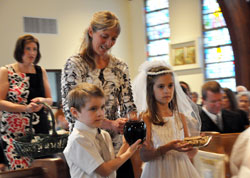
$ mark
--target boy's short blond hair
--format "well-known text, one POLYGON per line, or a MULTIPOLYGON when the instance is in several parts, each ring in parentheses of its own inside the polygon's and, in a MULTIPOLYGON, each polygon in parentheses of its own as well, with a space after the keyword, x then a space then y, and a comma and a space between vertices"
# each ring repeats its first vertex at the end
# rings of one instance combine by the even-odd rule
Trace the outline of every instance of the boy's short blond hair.
POLYGON ((81 112, 80 111, 83 106, 84 108, 86 103, 91 97, 99 97, 104 98, 104 92, 100 88, 93 84, 82 82, 84 83, 77 84, 76 87, 71 90, 67 96, 68 102, 68 104, 69 108, 74 107, 77 111, 81 112))

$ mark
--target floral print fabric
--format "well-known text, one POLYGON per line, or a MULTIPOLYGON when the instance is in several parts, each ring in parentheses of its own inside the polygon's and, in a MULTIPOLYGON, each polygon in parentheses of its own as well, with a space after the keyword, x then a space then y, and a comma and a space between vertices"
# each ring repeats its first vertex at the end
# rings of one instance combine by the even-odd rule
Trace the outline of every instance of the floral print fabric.
MULTIPOLYGON (((61 83, 62 85, 62 102, 64 111, 66 118, 70 124, 70 131, 73 128, 74 120, 71 115, 69 110, 67 101, 66 97, 68 93, 73 87, 79 83, 84 82, 91 83, 96 85, 104 90, 105 96, 105 117, 111 120, 115 120, 121 117, 126 117, 126 114, 131 111, 136 110, 136 108, 133 102, 133 98, 132 93, 130 81, 128 67, 125 63, 110 55, 109 65, 103 69, 91 69, 85 61, 78 55, 69 58, 66 63, 63 70, 61 83)), ((116 152, 122 144, 121 136, 109 130, 109 132, 111 135, 116 152)))
MULTIPOLYGON (((4 151, 8 161, 10 169, 14 169, 25 168, 29 166, 30 164, 30 159, 25 157, 22 157, 18 156, 14 149, 13 144, 12 145, 13 140, 17 138, 25 135, 26 131, 28 131, 29 127, 30 114, 26 113, 15 113, 4 111, 2 113, 1 128, 1 132, 2 138, 4 145, 4 151)), ((26 104, 29 93, 29 79, 24 73, 20 74, 15 73, 13 68, 10 66, 6 66, 8 70, 9 89, 6 100, 7 100, 14 103, 22 104, 26 104)))

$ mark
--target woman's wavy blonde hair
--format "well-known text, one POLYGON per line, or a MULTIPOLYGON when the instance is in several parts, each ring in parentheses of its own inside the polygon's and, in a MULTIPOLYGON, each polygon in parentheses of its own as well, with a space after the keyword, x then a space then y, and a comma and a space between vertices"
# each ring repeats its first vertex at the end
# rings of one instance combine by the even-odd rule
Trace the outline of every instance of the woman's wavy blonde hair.
POLYGON ((119 21, 117 17, 112 12, 108 11, 99 11, 101 12, 97 12, 94 14, 89 27, 85 30, 84 34, 84 38, 80 48, 80 56, 87 62, 89 66, 93 69, 95 68, 94 56, 94 52, 92 46, 92 39, 89 34, 89 28, 90 28, 94 31, 92 32, 96 32, 100 30, 105 30, 115 28, 117 29, 117 33, 119 34, 121 30, 119 21))

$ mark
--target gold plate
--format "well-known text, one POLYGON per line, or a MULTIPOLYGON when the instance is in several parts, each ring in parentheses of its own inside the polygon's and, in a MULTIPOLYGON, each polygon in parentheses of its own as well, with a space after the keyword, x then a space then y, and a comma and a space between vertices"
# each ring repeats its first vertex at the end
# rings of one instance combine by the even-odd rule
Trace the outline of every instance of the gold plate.
POLYGON ((184 138, 183 144, 184 143, 188 143, 194 147, 204 147, 208 145, 212 138, 212 136, 196 136, 194 137, 188 137, 184 138))

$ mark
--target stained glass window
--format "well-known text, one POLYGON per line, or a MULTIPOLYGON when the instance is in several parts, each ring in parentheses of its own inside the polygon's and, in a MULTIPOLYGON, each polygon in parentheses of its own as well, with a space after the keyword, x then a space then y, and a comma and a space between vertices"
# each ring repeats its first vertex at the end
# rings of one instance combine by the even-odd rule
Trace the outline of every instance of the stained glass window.
POLYGON ((163 38, 169 38, 170 35, 170 31, 169 24, 165 24, 156 26, 148 27, 147 30, 147 35, 149 40, 153 40, 163 38))
POLYGON ((222 12, 214 12, 216 13, 208 14, 203 16, 204 28, 207 29, 217 28, 226 26, 226 24, 222 14, 222 12))
POLYGON ((204 31, 203 36, 204 34, 204 47, 209 47, 222 45, 226 45, 231 44, 230 36, 227 28, 221 28, 219 29, 207 31, 204 31))
POLYGON ((236 87, 235 82, 236 84, 235 78, 226 78, 224 79, 223 79, 215 80, 220 83, 221 87, 225 88, 229 88, 233 91, 236 91, 236 87))
POLYGON ((152 12, 146 14, 147 23, 146 23, 148 27, 161 24, 166 23, 170 22, 169 21, 169 13, 168 9, 166 9, 164 10, 152 12))
POLYGON ((217 0, 203 0, 203 14, 213 13, 219 11, 220 11, 220 7, 218 3, 217 4, 217 0))
POLYGON ((222 63, 217 63, 207 64, 206 69, 206 78, 218 78, 218 73, 220 73, 220 78, 231 77, 235 76, 234 63, 232 62, 220 62, 222 63))
POLYGON ((234 56, 231 43, 232 44, 227 26, 219 5, 216 0, 203 0, 202 8, 203 16, 203 42, 204 46, 205 80, 215 80, 219 82, 222 87, 226 87, 231 89, 231 90, 235 91, 236 86, 235 75, 235 71, 234 56))
POLYGON ((145 13, 146 21, 147 43, 147 54, 148 60, 162 59, 169 60, 169 55, 168 57, 169 51, 170 34, 169 19, 169 5, 168 0, 145 0, 145 13))
POLYGON ((168 0, 146 0, 145 4, 145 8, 146 12, 149 12, 164 8, 168 8, 169 6, 168 0))
POLYGON ((161 39, 163 40, 159 40, 153 41, 148 43, 148 55, 151 56, 163 55, 167 53, 168 53, 169 49, 169 39, 161 39))
POLYGON ((207 48, 204 50, 205 56, 205 62, 206 64, 211 63, 226 61, 234 61, 234 55, 232 50, 232 46, 223 46, 221 47, 211 48, 207 48))

